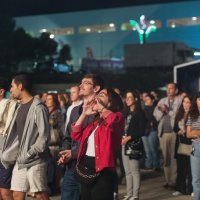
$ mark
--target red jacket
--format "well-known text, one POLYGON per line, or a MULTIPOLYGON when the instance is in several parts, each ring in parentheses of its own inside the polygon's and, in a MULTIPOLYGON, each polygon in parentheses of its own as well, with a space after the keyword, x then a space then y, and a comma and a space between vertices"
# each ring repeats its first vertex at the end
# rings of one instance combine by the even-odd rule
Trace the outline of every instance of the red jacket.
MULTIPOLYGON (((103 121, 96 130, 94 135, 95 139, 94 140, 95 156, 96 168, 96 172, 98 172, 105 168, 109 168, 114 169, 115 167, 115 160, 116 152, 119 150, 121 143, 122 134, 124 130, 124 120, 123 116, 121 112, 114 113, 110 111, 107 111, 102 114, 103 121)), ((96 127, 97 123, 97 121, 94 122, 89 124, 88 125, 84 130, 81 126, 75 126, 75 124, 72 124, 72 128, 71 137, 80 143, 80 145, 78 155, 78 160, 79 162, 82 151, 84 151, 83 146, 84 142, 87 138, 89 133, 96 127)))

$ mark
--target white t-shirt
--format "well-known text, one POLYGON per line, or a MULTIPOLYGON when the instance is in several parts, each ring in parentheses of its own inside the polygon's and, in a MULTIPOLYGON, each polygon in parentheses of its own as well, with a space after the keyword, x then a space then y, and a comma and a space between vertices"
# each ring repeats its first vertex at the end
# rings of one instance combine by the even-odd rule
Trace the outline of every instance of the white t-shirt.
MULTIPOLYGON (((190 117, 189 117, 187 122, 186 125, 187 126, 191 126, 192 128, 192 130, 200 130, 200 115, 199 115, 196 121, 192 121, 190 117)), ((192 141, 199 142, 200 144, 200 138, 195 138, 197 139, 192 139, 192 141)))
POLYGON ((87 156, 95 157, 95 153, 94 142, 94 136, 96 129, 97 131, 98 125, 92 132, 89 137, 88 140, 87 148, 86 153, 87 156))

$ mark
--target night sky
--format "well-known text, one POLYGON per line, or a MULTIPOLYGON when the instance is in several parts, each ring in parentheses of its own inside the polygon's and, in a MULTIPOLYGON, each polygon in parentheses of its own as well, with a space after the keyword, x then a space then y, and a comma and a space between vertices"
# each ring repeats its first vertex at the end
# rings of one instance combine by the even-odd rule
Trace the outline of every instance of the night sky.
POLYGON ((175 1, 179 2, 184 0, 130 0, 1 0, 0 12, 1 14, 0 15, 6 15, 14 17, 21 16, 35 15, 44 14, 54 13, 67 12, 79 11, 88 10, 119 7, 128 6, 130 6, 147 4, 160 3, 175 2, 175 1))

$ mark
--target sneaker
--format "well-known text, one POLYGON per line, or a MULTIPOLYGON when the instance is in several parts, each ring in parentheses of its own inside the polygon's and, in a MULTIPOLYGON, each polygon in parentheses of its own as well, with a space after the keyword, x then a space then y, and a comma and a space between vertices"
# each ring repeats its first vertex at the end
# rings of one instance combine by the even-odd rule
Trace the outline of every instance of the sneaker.
POLYGON ((114 192, 114 200, 118 200, 118 193, 114 192))
POLYGON ((177 196, 182 195, 182 193, 178 191, 176 191, 172 193, 173 196, 177 196))
POLYGON ((194 193, 192 191, 191 196, 192 197, 194 197, 194 193))

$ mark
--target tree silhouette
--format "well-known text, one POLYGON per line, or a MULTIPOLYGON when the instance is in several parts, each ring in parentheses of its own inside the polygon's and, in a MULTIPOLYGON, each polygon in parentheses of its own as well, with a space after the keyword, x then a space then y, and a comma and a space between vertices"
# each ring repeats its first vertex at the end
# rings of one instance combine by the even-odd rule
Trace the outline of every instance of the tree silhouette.
POLYGON ((15 22, 12 18, 5 16, 1 16, 0 19, 0 73, 3 74, 10 74, 12 68, 13 70, 12 71, 16 71, 15 69, 21 61, 32 60, 34 60, 38 58, 43 59, 47 56, 51 57, 52 55, 56 53, 57 46, 57 42, 50 38, 50 34, 48 33, 43 33, 39 38, 35 38, 30 35, 22 28, 16 28, 16 26, 15 22))

